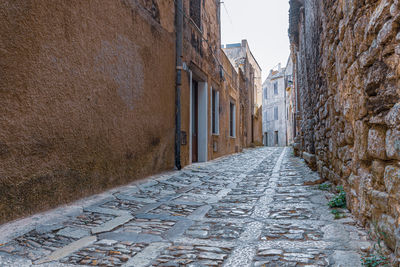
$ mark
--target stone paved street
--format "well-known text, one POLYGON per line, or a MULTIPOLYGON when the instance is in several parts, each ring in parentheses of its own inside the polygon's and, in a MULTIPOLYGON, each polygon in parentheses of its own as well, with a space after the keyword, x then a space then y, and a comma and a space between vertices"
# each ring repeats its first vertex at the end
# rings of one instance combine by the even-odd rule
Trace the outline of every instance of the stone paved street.
POLYGON ((165 173, 134 184, 83 200, 74 204, 0 227, 0 266, 27 266, 33 264, 52 266, 86 265, 95 266, 306 266, 361 266, 361 253, 370 247, 366 232, 357 227, 350 214, 336 221, 327 205, 330 193, 320 190, 312 182, 320 178, 307 167, 301 159, 293 157, 291 148, 265 148, 254 149, 206 163, 192 165, 179 172, 165 173))

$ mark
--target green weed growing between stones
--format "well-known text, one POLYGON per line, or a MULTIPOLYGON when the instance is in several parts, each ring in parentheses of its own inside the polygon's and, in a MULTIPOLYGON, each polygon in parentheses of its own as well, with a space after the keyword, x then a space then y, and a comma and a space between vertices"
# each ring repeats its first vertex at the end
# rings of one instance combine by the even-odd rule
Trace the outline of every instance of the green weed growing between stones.
MULTIPOLYGON (((361 262, 363 266, 372 267, 385 266, 389 266, 389 261, 387 257, 384 254, 382 250, 382 246, 381 244, 382 240, 380 236, 380 235, 385 236, 386 236, 386 234, 378 229, 376 222, 371 223, 373 224, 374 230, 377 235, 377 242, 374 244, 372 252, 367 253, 362 256, 361 261, 361 262)), ((373 238, 371 230, 367 232, 371 240, 373 238)))
POLYGON ((332 198, 329 202, 328 204, 330 208, 345 208, 346 206, 346 195, 345 191, 344 191, 342 186, 338 186, 336 190, 340 192, 332 198))
POLYGON ((384 266, 388 266, 388 261, 386 257, 381 255, 371 254, 367 255, 362 256, 361 261, 362 265, 364 266, 371 267, 384 266))
POLYGON ((332 184, 326 183, 322 183, 324 184, 320 184, 318 187, 319 190, 328 191, 330 189, 331 185, 332 184))
MULTIPOLYGON (((340 209, 342 208, 346 208, 346 194, 342 186, 337 186, 335 192, 336 190, 336 195, 330 200, 328 204, 330 208, 332 208, 331 212, 334 216, 334 220, 340 219, 345 217, 345 216, 340 209)), ((330 188, 331 185, 326 186, 323 184, 321 184, 321 190, 327 190, 324 188, 330 188)))
POLYGON ((334 219, 340 219, 344 217, 340 210, 334 209, 330 211, 332 212, 331 213, 334 215, 334 219))

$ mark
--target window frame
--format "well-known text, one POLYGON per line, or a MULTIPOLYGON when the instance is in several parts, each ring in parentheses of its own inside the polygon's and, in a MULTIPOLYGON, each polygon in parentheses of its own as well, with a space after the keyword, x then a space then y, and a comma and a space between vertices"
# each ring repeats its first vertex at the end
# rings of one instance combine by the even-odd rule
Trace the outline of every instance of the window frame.
POLYGON ((219 101, 219 91, 217 90, 212 89, 211 100, 211 110, 212 134, 215 135, 219 135, 220 131, 219 130, 219 115, 220 117, 219 110, 219 106, 220 108, 219 101))
POLYGON ((274 95, 278 95, 279 94, 278 89, 278 82, 274 82, 274 86, 273 84, 274 88, 274 95))
POLYGON ((190 0, 189 3, 189 14, 190 18, 194 23, 201 31, 202 27, 202 0, 190 0), (197 20, 194 16, 194 11, 192 4, 198 4, 198 13, 199 11, 198 18, 198 22, 197 20), (199 3, 195 3, 195 1, 197 2, 199 3))
POLYGON ((236 138, 236 105, 231 101, 230 100, 229 119, 229 127, 230 129, 229 134, 231 138, 236 138))

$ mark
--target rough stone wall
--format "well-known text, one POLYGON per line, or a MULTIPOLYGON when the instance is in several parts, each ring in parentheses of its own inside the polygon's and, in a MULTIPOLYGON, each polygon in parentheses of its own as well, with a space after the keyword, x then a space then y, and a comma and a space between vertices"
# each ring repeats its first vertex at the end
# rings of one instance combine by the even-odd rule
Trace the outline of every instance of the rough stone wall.
MULTIPOLYGON (((388 247, 400 258, 400 122, 400 5, 398 0, 378 0, 326 1, 306 0, 303 6, 298 7, 298 22, 291 16, 290 32, 292 45, 296 50, 295 58, 297 73, 297 89, 300 96, 301 118, 301 150, 316 155, 317 168, 323 177, 344 185, 347 194, 348 206, 361 222, 383 233, 380 237, 385 240, 388 247)), ((292 9, 300 2, 292 0, 292 9)), ((296 14, 296 10, 291 10, 292 14, 296 14)))
POLYGON ((63 0, 57 1, 3 0, 0 4, 0 198, 0 223, 51 207, 173 167, 174 153, 174 133, 175 95, 174 82, 175 78, 174 1, 138 1, 128 0, 102 1, 98 0, 88 1, 63 0), (140 3, 149 3, 142 7, 140 3))
MULTIPOLYGON (((253 97, 252 92, 253 87, 251 85, 250 77, 250 72, 247 67, 239 68, 239 80, 240 102, 240 113, 236 113, 240 115, 240 131, 241 143, 243 148, 251 146, 252 141, 251 139, 252 135, 252 124, 251 126, 252 118, 252 101, 253 97)), ((249 66, 246 60, 245 66, 249 66)))
POLYGON ((305 152, 314 154, 315 152, 314 130, 316 121, 315 120, 314 108, 313 108, 318 100, 319 90, 319 84, 321 80, 319 77, 319 37, 321 32, 320 25, 320 1, 316 0, 309 0, 305 2, 301 15, 301 29, 299 35, 299 54, 301 55, 298 59, 299 72, 298 79, 298 87, 303 89, 299 91, 302 110, 302 118, 300 125, 302 136, 302 146, 305 152))
POLYGON ((262 110, 263 110, 262 105, 256 109, 254 117, 254 130, 253 128, 254 134, 254 145, 259 146, 263 146, 263 132, 262 128, 263 120, 262 122, 263 117, 262 110))

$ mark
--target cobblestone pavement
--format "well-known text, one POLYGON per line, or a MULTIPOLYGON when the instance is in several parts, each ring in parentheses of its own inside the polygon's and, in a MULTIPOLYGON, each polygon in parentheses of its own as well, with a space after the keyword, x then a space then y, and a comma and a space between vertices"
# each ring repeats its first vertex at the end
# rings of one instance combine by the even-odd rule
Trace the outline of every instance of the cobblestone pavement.
POLYGON ((356 225, 350 214, 336 221, 327 206, 328 193, 320 190, 314 185, 307 186, 305 182, 319 180, 318 176, 306 167, 301 159, 293 157, 290 148, 259 148, 247 150, 243 153, 221 158, 211 162, 192 165, 179 172, 172 172, 159 175, 142 182, 119 188, 58 209, 5 225, 0 227, 0 266, 25 266, 36 264, 43 266, 63 266, 78 265, 103 266, 272 266, 360 266, 360 254, 370 246, 366 233, 356 225))

